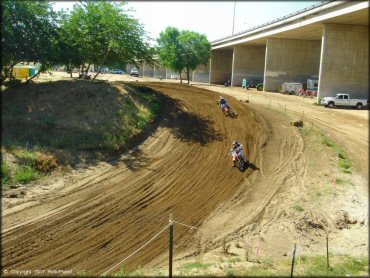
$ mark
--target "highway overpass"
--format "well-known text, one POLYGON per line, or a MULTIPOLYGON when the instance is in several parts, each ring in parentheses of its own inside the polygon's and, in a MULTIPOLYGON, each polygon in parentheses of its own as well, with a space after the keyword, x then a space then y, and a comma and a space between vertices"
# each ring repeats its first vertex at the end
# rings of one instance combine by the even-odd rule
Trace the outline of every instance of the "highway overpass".
MULTIPOLYGON (((278 92, 282 84, 286 82, 293 82, 306 83, 308 79, 319 79, 318 92, 319 98, 338 92, 349 93, 354 97, 368 98, 369 86, 369 1, 324 1, 317 4, 275 20, 252 28, 247 30, 212 42, 212 51, 209 64, 200 66, 192 73, 192 81, 216 84, 223 84, 230 79, 232 86, 241 86, 243 78, 244 79, 264 82, 264 91, 278 92)), ((177 74, 157 65, 152 66, 144 64, 139 68, 141 76, 169 79, 177 74)), ((127 68, 128 74, 131 66, 127 68)))
POLYGON ((369 73, 369 1, 325 1, 279 19, 228 37, 217 40, 212 42, 212 51, 209 74, 210 83, 221 84, 231 79, 232 86, 241 86, 242 79, 264 81, 264 91, 277 92, 283 82, 295 82, 306 83, 308 79, 319 79, 319 98, 330 95, 336 92, 349 92, 355 97, 368 97, 369 85, 368 77, 369 73))

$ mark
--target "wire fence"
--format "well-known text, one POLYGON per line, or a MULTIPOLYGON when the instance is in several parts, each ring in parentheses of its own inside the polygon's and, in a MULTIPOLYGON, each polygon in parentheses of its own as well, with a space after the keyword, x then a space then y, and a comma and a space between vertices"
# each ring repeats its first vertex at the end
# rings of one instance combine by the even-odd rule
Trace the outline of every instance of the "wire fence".
POLYGON ((170 220, 170 223, 165 226, 162 230, 155 235, 149 240, 144 244, 137 249, 129 255, 113 266, 100 275, 100 277, 103 277, 111 272, 115 269, 120 265, 121 265, 130 258, 141 250, 145 247, 155 239, 174 223, 174 224, 178 224, 185 227, 189 228, 191 230, 198 230, 199 228, 179 222, 179 221, 170 220))
MULTIPOLYGON (((168 224, 154 236, 133 252, 120 261, 100 275, 100 277, 103 277, 110 273, 119 266, 121 265, 130 258, 146 247, 152 242, 160 235, 164 232, 170 227, 171 232, 171 225, 176 224, 187 228, 191 231, 192 230, 199 230, 199 228, 194 226, 185 224, 178 221, 170 220, 170 223, 168 224)), ((252 244, 245 246, 248 256, 253 255, 257 258, 259 257, 263 257, 267 251, 266 248, 276 248, 276 244, 271 244, 265 241, 266 240, 262 237, 249 240, 252 244)), ((291 278, 293 275, 295 265, 300 264, 304 255, 305 249, 304 251, 303 243, 294 243, 294 245, 290 251, 283 256, 292 256, 291 271, 291 278)), ((329 251, 329 233, 330 232, 326 231, 326 239, 325 241, 326 249, 327 267, 330 268, 329 251)), ((172 251, 170 251, 170 256, 169 277, 172 277, 172 251)), ((173 235, 172 233, 172 240, 170 236, 170 248, 173 248, 173 235)), ((226 243, 220 243, 221 247, 226 243)), ((301 267, 304 269, 304 265, 302 263, 301 267)), ((227 249, 225 253, 228 253, 227 249)))

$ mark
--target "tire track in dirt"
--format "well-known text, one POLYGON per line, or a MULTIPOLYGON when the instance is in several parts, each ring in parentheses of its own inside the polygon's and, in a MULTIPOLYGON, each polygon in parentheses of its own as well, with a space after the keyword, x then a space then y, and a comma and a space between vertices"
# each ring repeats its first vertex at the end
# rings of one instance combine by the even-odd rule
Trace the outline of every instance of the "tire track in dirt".
MULTIPOLYGON (((260 136, 258 145, 260 149, 259 154, 258 164, 261 170, 258 174, 254 173, 246 178, 244 182, 245 187, 239 192, 229 201, 224 203, 208 217, 198 238, 205 252, 220 246, 225 238, 229 240, 236 237, 239 237, 247 233, 252 234, 259 233, 261 237, 268 231, 275 221, 282 217, 284 209, 291 205, 284 199, 280 199, 279 194, 284 192, 284 197, 288 198, 290 193, 286 194, 289 188, 298 183, 300 192, 294 192, 297 194, 302 194, 304 187, 305 177, 307 170, 307 164, 303 155, 304 145, 303 141, 297 130, 289 124, 285 117, 267 109, 263 109, 263 114, 260 114, 261 118, 261 128, 265 131, 260 136), (222 226, 228 227, 228 229, 221 229, 222 226)), ((262 106, 256 105, 254 107, 257 111, 261 111, 262 106)))

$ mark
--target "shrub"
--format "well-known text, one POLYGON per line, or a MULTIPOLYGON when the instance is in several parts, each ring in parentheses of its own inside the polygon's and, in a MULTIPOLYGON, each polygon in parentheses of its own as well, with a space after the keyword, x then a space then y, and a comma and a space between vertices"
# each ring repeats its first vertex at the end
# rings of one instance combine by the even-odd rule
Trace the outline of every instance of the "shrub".
POLYGON ((1 165, 1 174, 2 184, 7 184, 10 180, 11 176, 10 178, 10 169, 8 165, 4 162, 2 162, 1 165))
POLYGON ((323 135, 322 140, 322 144, 326 145, 330 147, 333 147, 334 145, 334 143, 329 139, 328 139, 326 135, 323 135))
POLYGON ((38 157, 37 158, 36 166, 37 170, 43 173, 47 173, 57 167, 57 162, 55 157, 51 155, 47 154, 39 153, 38 157))
POLYGON ((339 160, 339 167, 346 169, 349 169, 350 168, 350 164, 345 160, 339 160))
POLYGON ((39 178, 40 176, 38 172, 32 168, 28 166, 22 166, 24 167, 20 167, 17 171, 14 178, 15 181, 18 182, 25 184, 35 180, 39 178))
POLYGON ((53 155, 45 153, 43 153, 39 151, 29 151, 19 150, 19 149, 14 152, 14 155, 18 158, 20 166, 24 166, 32 168, 43 173, 47 173, 51 171, 53 169, 57 167, 57 163, 56 159, 53 155))

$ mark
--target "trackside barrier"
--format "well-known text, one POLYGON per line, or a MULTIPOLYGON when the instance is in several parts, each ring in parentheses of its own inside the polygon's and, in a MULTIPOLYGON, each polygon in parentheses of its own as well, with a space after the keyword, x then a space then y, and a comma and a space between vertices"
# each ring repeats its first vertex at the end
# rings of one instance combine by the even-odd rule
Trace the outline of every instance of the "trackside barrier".
MULTIPOLYGON (((170 230, 169 237, 169 277, 172 277, 173 271, 172 272, 173 254, 173 250, 174 228, 174 224, 178 224, 185 227, 198 230, 199 228, 179 222, 173 220, 171 213, 169 219, 169 224, 167 225, 159 232, 148 241, 128 256, 110 268, 98 277, 103 277, 111 272, 115 268, 120 265, 145 247, 162 233, 169 227, 169 232, 170 230)), ((291 274, 290 277, 293 278, 294 268, 296 263, 295 260, 296 255, 298 254, 298 264, 300 261, 300 255, 302 252, 302 246, 294 243, 294 246, 292 252, 291 274)), ((326 236, 326 247, 327 267, 330 268, 329 259, 329 230, 325 230, 326 236)), ((256 255, 259 256, 261 252, 262 242, 270 247, 272 245, 265 243, 263 239, 260 239, 256 251, 256 255)))

